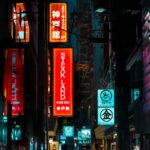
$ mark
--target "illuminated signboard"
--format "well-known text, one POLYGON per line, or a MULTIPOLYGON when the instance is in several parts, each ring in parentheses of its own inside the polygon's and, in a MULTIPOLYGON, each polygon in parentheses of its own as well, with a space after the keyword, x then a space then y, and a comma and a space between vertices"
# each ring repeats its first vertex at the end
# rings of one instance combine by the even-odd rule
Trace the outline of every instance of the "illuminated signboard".
POLYGON ((8 100, 12 105, 12 115, 17 115, 22 114, 23 116, 24 112, 23 105, 24 95, 24 88, 23 90, 24 84, 24 49, 8 49, 10 50, 5 50, 5 58, 4 75, 4 87, 5 105, 5 109, 4 114, 7 115, 7 110, 8 100))
POLYGON ((56 116, 72 116, 73 114, 73 75, 73 52, 72 48, 54 48, 53 51, 53 115, 56 116))
POLYGON ((53 141, 50 145, 50 150, 59 150, 59 142, 55 141, 53 141))
MULTIPOLYGON (((78 131, 78 139, 77 140, 78 140, 78 143, 79 145, 84 145, 86 144, 88 145, 91 144, 91 138, 87 138, 87 137, 91 137, 91 132, 90 132, 90 136, 83 136, 83 134, 85 131, 83 131, 83 133, 81 133, 82 131, 78 131)), ((85 130, 84 128, 83 130, 85 130)), ((88 133, 86 132, 86 133, 88 133)), ((82 130, 82 129, 81 129, 82 130)), ((88 132, 89 133, 89 132, 88 132)))
POLYGON ((16 42, 29 42, 29 24, 27 20, 27 17, 24 3, 16 3, 14 7, 13 8, 13 21, 12 32, 14 38, 15 36, 16 42), (13 30, 14 29, 16 30, 13 30))
POLYGON ((74 135, 74 127, 72 126, 64 126, 63 129, 63 134, 67 137, 73 137, 74 135))
POLYGON ((67 32, 67 4, 65 3, 50 3, 49 20, 49 41, 52 42, 67 42, 67 37, 68 39, 67 32))
POLYGON ((115 117, 114 112, 114 108, 98 108, 98 117, 97 115, 98 119, 98 125, 114 125, 114 115, 115 117))
POLYGON ((98 90, 98 107, 113 107, 114 105, 114 90, 112 89, 101 89, 103 90, 98 90))
POLYGON ((85 139, 90 139, 91 137, 91 130, 89 129, 81 129, 81 133, 80 133, 82 138, 85 139))

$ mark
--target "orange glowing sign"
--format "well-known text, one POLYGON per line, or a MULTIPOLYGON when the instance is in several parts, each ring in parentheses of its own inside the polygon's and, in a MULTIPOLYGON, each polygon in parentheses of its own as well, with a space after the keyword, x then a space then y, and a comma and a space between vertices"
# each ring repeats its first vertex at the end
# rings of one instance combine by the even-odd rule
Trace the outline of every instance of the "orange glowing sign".
POLYGON ((52 3, 50 4, 49 19, 49 42, 67 42, 68 38, 67 33, 67 4, 65 3, 52 3))
POLYGON ((53 51, 53 115, 56 116, 72 116, 73 114, 73 49, 71 48, 54 48, 53 51))
POLYGON ((13 23, 15 24, 13 24, 15 28, 15 30, 13 34, 14 34, 16 41, 17 42, 29 42, 29 24, 27 20, 27 17, 25 8, 24 3, 16 3, 15 7, 13 7, 13 23))
POLYGON ((51 72, 50 59, 50 53, 48 51, 48 95, 50 95, 50 84, 51 80, 50 76, 51 72))
POLYGON ((24 49, 18 50, 20 49, 7 49, 9 50, 5 50, 5 57, 4 74, 4 91, 5 103, 5 107, 4 114, 7 115, 7 109, 8 103, 9 101, 12 105, 12 115, 19 115, 19 114, 23 115, 24 113, 24 102, 23 104, 24 98, 24 49))

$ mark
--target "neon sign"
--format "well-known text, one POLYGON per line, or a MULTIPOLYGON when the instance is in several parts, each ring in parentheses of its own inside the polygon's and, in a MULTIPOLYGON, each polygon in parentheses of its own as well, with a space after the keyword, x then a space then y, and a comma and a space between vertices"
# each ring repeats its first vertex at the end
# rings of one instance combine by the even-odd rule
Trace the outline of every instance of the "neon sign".
POLYGON ((50 13, 49 23, 50 21, 49 28, 49 41, 52 42, 67 42, 67 4, 65 3, 51 3, 50 6, 50 10, 49 15, 50 13))
POLYGON ((53 51, 53 90, 53 115, 56 116, 72 116, 73 114, 73 93, 73 77, 72 79, 73 73, 73 53, 72 48, 54 48, 53 51))
POLYGON ((4 87, 5 105, 5 109, 4 114, 7 115, 7 110, 8 100, 12 105, 12 115, 17 115, 22 114, 22 115, 24 114, 23 105, 23 99, 24 91, 23 93, 24 79, 24 63, 23 65, 24 57, 24 49, 21 49, 21 54, 20 54, 18 49, 11 49, 5 51, 5 59, 4 76, 4 87))
POLYGON ((16 42, 29 42, 29 24, 27 20, 27 16, 26 16, 24 3, 16 3, 15 7, 13 7, 13 24, 14 22, 13 26, 15 27, 15 32, 12 34, 16 34, 15 35, 16 42))

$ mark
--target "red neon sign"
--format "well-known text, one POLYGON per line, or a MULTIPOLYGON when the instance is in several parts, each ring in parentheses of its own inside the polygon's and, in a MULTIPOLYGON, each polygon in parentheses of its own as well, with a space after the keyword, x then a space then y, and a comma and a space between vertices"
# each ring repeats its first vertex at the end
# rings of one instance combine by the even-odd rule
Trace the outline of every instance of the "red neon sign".
POLYGON ((50 13, 49 24, 49 42, 67 42, 67 37, 68 39, 67 34, 67 4, 65 3, 51 3, 50 6, 50 10, 49 15, 50 13))
POLYGON ((72 116, 73 114, 73 75, 73 52, 72 48, 54 48, 53 51, 53 115, 56 116, 72 116))
POLYGON ((28 24, 25 8, 24 3, 16 3, 16 5, 17 6, 13 7, 13 20, 15 27, 15 36, 16 42, 29 42, 29 22, 28 24))
POLYGON ((5 107, 4 114, 7 115, 7 110, 8 100, 12 105, 12 115, 19 115, 19 114, 23 115, 24 113, 23 105, 24 93, 24 87, 23 89, 24 83, 24 63, 24 49, 21 49, 19 52, 19 49, 10 49, 5 51, 5 58, 4 75, 4 91, 5 103, 5 107))

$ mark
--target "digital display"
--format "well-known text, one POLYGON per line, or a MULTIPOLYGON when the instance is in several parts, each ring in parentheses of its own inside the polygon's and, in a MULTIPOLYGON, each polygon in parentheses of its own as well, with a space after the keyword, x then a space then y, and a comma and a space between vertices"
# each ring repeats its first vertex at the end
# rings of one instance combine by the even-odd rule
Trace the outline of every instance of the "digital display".
POLYGON ((114 125, 114 122, 115 118, 114 120, 115 113, 114 112, 114 108, 98 108, 97 121, 98 119, 98 125, 114 125))

